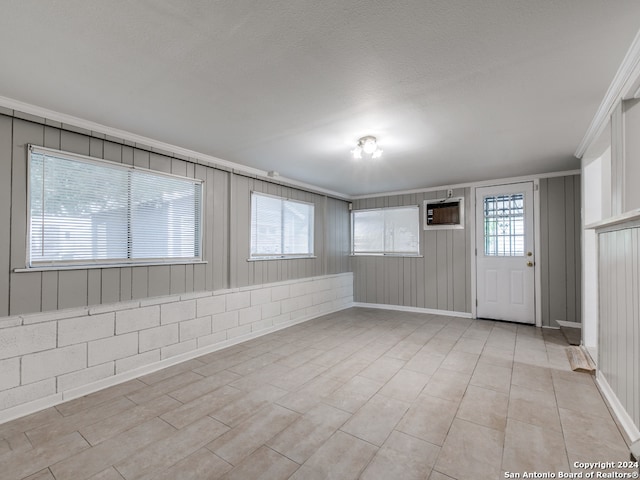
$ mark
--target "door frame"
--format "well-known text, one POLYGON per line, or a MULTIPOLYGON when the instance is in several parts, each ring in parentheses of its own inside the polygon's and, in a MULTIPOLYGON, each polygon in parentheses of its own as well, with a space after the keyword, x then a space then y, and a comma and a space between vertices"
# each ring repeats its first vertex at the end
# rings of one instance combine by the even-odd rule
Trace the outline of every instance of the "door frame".
POLYGON ((471 209, 473 212, 473 219, 469 223, 471 239, 470 244, 471 272, 471 302, 472 318, 477 319, 477 251, 479 247, 476 243, 477 242, 476 231, 477 214, 476 193, 477 188, 502 186, 531 181, 533 184, 533 213, 534 217, 533 221, 534 229, 534 259, 536 259, 534 266, 534 309, 535 327, 542 327, 541 284, 540 253, 541 236, 540 238, 540 203, 539 178, 529 179, 508 181, 472 186, 470 195, 471 209))

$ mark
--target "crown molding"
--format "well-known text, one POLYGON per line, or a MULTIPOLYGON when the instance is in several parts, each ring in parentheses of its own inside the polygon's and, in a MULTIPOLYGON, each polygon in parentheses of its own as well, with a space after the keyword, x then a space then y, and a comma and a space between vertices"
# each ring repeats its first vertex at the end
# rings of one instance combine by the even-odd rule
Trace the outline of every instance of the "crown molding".
POLYGON ((523 176, 502 178, 463 183, 407 190, 386 192, 353 196, 350 198, 353 200, 358 200, 372 198, 411 194, 416 194, 437 191, 445 191, 451 189, 456 189, 489 186, 508 184, 529 181, 546 178, 562 177, 582 174, 580 169, 573 170, 543 173, 523 176))
POLYGON ((600 135, 609 122, 611 112, 620 101, 631 98, 637 98, 640 93, 640 30, 636 35, 612 81, 603 99, 582 140, 578 146, 574 154, 577 158, 581 158, 589 147, 600 135))
POLYGON ((311 192, 346 200, 350 199, 349 195, 285 177, 274 176, 273 172, 269 172, 232 162, 216 157, 146 137, 63 113, 58 112, 10 98, 0 96, 0 106, 12 110, 36 116, 48 120, 84 129, 93 132, 106 135, 147 147, 154 148, 190 158, 202 164, 214 167, 223 167, 235 173, 241 174, 266 180, 270 182, 300 188, 311 192))

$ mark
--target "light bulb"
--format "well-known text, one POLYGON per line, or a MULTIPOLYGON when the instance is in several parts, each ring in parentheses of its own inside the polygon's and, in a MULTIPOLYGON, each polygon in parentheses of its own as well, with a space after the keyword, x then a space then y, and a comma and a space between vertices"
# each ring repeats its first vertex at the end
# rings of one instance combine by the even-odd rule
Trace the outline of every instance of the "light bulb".
POLYGON ((351 151, 351 152, 354 159, 361 159, 362 157, 362 148, 358 146, 351 151))
POLYGON ((376 159, 381 157, 383 152, 384 151, 379 148, 377 148, 372 154, 372 159, 376 159))
POLYGON ((372 154, 376 151, 377 147, 376 140, 371 138, 367 139, 364 143, 362 149, 368 154, 372 154))

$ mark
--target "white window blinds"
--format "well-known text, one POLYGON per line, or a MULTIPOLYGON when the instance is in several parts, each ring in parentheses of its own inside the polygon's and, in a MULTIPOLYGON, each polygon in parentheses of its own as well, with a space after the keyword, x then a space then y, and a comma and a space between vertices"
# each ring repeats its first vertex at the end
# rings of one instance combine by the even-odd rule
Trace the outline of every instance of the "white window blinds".
POLYGON ((419 255, 419 210, 418 206, 403 207, 356 211, 352 211, 352 250, 354 254, 391 255, 419 255))
POLYGON ((253 192, 251 196, 251 258, 261 258, 295 256, 313 256, 313 231, 314 205, 305 203, 253 192))
POLYGON ((30 213, 28 250, 29 266, 118 263, 182 260, 198 260, 201 256, 201 221, 202 183, 198 180, 179 177, 35 147, 31 147, 29 158, 29 193, 30 213))

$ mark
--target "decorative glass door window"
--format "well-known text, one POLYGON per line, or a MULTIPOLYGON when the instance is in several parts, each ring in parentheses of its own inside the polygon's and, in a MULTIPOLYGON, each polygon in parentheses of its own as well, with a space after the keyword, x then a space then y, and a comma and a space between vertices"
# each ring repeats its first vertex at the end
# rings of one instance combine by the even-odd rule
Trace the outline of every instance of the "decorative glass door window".
POLYGON ((524 223, 524 195, 520 193, 484 197, 484 247, 486 256, 524 256, 524 242, 525 238, 524 223))

